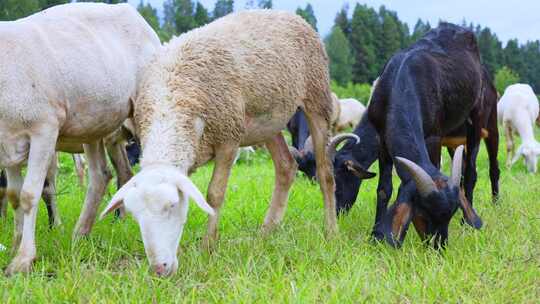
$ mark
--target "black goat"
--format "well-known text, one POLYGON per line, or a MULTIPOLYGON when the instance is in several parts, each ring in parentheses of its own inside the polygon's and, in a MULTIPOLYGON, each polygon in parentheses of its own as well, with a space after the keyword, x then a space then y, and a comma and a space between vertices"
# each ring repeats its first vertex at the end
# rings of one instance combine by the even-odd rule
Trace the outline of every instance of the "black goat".
MULTIPOLYGON (((377 213, 373 234, 378 239, 384 239, 392 245, 401 246, 411 220, 423 240, 435 239, 435 247, 439 248, 446 244, 448 236, 448 224, 459 206, 463 208, 466 222, 479 229, 483 224, 460 188, 463 152, 463 146, 457 147, 452 166, 452 174, 449 179, 439 171, 441 145, 443 137, 465 123, 468 118, 471 122, 478 121, 477 112, 473 109, 482 101, 483 75, 478 48, 474 34, 469 29, 442 22, 439 27, 428 32, 424 37, 407 49, 394 55, 387 64, 373 93, 373 97, 368 109, 368 117, 380 136, 379 162, 380 174, 377 195, 377 213), (396 203, 387 210, 387 205, 392 193, 392 166, 394 161, 398 162, 397 171, 401 180, 396 203)), ((467 142, 476 142, 482 129, 467 123, 467 142)))
MULTIPOLYGON (((334 161, 334 168, 336 184, 336 206, 338 214, 347 213, 355 202, 361 183, 361 179, 368 178, 374 175, 366 170, 377 160, 379 151, 379 136, 366 115, 355 129, 353 133, 359 137, 362 144, 356 145, 350 142, 343 147, 336 155, 334 161)), ((493 199, 494 203, 498 197, 499 187, 498 183, 500 172, 497 159, 499 138, 497 123, 497 92, 488 73, 484 66, 483 71, 483 95, 482 102, 476 105, 473 112, 477 114, 475 120, 471 122, 472 126, 481 128, 480 133, 485 142, 490 164, 490 176, 493 199)), ((454 150, 460 145, 466 145, 468 151, 473 151, 467 154, 467 162, 464 172, 465 180, 463 185, 466 197, 472 205, 473 199, 473 194, 476 178, 476 160, 478 151, 479 137, 472 142, 466 142, 467 126, 470 122, 466 122, 442 138, 441 145, 446 146, 451 156, 455 155, 454 150)), ((301 158, 303 165, 311 162, 309 157, 301 158)))

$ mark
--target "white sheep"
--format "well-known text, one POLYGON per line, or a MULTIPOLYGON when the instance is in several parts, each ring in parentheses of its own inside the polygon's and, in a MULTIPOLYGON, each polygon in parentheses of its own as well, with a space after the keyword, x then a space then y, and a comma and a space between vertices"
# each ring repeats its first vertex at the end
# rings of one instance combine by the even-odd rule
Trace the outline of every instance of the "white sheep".
POLYGON ((178 267, 177 250, 188 211, 188 199, 192 198, 201 209, 209 214, 208 228, 204 243, 210 246, 217 237, 218 220, 232 164, 238 147, 265 143, 272 157, 276 173, 276 181, 271 203, 263 224, 263 231, 268 232, 282 220, 287 204, 288 192, 294 180, 297 166, 281 132, 298 107, 302 108, 308 119, 316 153, 318 175, 324 199, 326 227, 329 233, 337 233, 334 191, 335 186, 330 162, 325 150, 328 140, 332 108, 331 93, 329 87, 328 60, 320 39, 315 31, 301 18, 290 13, 271 10, 258 10, 234 13, 174 39, 159 52, 146 71, 140 89, 140 95, 136 102, 134 119, 142 147, 141 171, 116 193, 101 216, 123 205, 138 221, 149 262, 159 276, 174 273, 178 267), (208 204, 187 175, 213 158, 215 162, 214 171, 208 189, 208 204))
POLYGON ((335 131, 336 133, 349 128, 354 128, 360 121, 366 109, 366 108, 362 103, 355 99, 351 98, 345 99, 339 99, 340 114, 335 127, 335 131))
POLYGON ((534 133, 534 125, 539 113, 539 105, 538 100, 534 92, 530 86, 526 84, 515 84, 507 87, 497 106, 498 116, 499 123, 502 123, 505 131, 507 150, 507 165, 511 166, 518 161, 523 155, 528 171, 536 173, 537 169, 537 157, 540 153, 540 143, 535 140, 534 133), (514 157, 514 144, 513 133, 518 133, 522 140, 522 143, 514 157))
POLYGON ((75 230, 76 234, 88 234, 94 222, 98 205, 106 189, 108 179, 104 176, 107 171, 106 160, 102 138, 118 129, 131 112, 131 100, 136 97, 136 90, 142 68, 161 45, 157 35, 133 7, 127 4, 111 5, 92 3, 73 3, 53 7, 25 18, 10 22, 0 22, 0 82, 2 86, 0 93, 0 168, 6 168, 8 179, 8 196, 16 207, 14 248, 18 248, 17 254, 6 270, 6 274, 29 271, 36 256, 35 235, 35 225, 38 203, 47 173, 47 169, 57 150, 68 151, 83 144, 89 162, 90 182, 83 209, 75 230), (26 177, 22 178, 22 167, 26 163, 28 167, 26 177))

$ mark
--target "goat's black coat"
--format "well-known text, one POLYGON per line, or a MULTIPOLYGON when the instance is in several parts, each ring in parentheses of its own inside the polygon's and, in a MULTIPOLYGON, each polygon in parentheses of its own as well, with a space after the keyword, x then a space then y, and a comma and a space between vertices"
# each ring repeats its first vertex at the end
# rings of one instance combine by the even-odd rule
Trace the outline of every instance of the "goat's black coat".
MULTIPOLYGON (((447 241, 449 221, 459 206, 469 211, 467 221, 478 229, 481 225, 481 221, 460 193, 459 186, 448 185, 448 178, 438 169, 442 137, 466 123, 467 118, 476 119, 473 109, 482 101, 482 69, 476 39, 471 31, 461 27, 443 22, 439 27, 428 32, 424 37, 407 49, 394 55, 386 65, 377 85, 367 112, 369 120, 373 125, 380 137, 379 163, 380 173, 377 194, 377 214, 373 233, 376 238, 383 239, 394 245, 401 245, 411 220, 424 240, 434 236, 436 247, 443 246, 447 241), (391 174, 393 162, 397 156, 405 158, 420 166, 436 183, 438 190, 422 197, 418 192, 411 174, 401 166, 397 166, 397 172, 401 180, 396 203, 387 210, 387 204, 392 192, 391 174)), ((467 123, 467 142, 480 137, 480 128, 473 128, 467 123)))
POLYGON ((300 151, 304 149, 304 145, 308 137, 310 136, 308 123, 304 113, 299 107, 296 112, 287 124, 287 128, 291 135, 292 139, 292 146, 300 151))

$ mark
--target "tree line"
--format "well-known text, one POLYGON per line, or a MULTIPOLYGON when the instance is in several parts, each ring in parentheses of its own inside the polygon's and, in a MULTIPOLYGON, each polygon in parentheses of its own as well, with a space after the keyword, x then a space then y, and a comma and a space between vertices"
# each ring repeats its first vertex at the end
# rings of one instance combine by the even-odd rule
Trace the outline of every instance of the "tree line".
MULTIPOLYGON (((350 14, 348 4, 337 12, 331 32, 323 39, 330 59, 330 73, 335 84, 344 87, 364 83, 370 83, 378 76, 387 60, 396 52, 409 46, 421 37, 432 28, 431 24, 419 19, 412 29, 398 17, 397 13, 382 6, 377 10, 364 4, 357 3, 350 14)), ((505 46, 491 29, 463 21, 462 25, 474 31, 477 36, 483 62, 496 81, 499 91, 504 90, 505 84, 518 81, 529 83, 536 91, 540 91, 540 40, 535 40, 520 44, 517 39, 508 40, 505 46)), ((188 0, 165 0, 163 4, 163 18, 159 18, 157 9, 141 0, 137 8, 141 14, 158 34, 162 41, 167 41, 172 37, 201 26, 234 11, 234 0, 217 0, 211 11, 198 1, 188 0)), ((0 20, 14 20, 55 5, 70 2, 70 0, 1 0, 0 5, 0 20)), ((317 19, 312 5, 308 3, 305 7, 298 7, 296 13, 305 19, 317 31, 317 19)), ((273 5, 272 0, 248 0, 245 8, 264 8, 271 9, 273 5)), ((97 2, 114 3, 125 2, 125 0, 104 0, 102 1, 77 1, 81 2, 97 2)))

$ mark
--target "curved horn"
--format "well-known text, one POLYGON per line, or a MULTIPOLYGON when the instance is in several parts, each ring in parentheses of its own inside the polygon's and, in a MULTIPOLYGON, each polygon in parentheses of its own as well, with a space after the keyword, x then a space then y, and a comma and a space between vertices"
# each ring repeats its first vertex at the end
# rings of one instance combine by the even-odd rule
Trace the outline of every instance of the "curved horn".
POLYGON ((402 165, 411 175, 421 196, 425 197, 433 192, 437 192, 438 190, 433 180, 430 175, 426 172, 419 166, 413 162, 407 159, 400 157, 396 157, 396 159, 400 165, 402 165))
POLYGON ((355 139, 357 145, 360 141, 360 139, 356 134, 350 133, 345 133, 343 134, 337 135, 333 137, 329 143, 327 150, 330 159, 333 161, 335 157, 337 146, 342 142, 349 139, 355 139))
POLYGON ((462 171, 463 155, 464 151, 464 147, 465 146, 461 145, 456 149, 454 156, 452 164, 452 168, 450 180, 449 182, 451 186, 455 186, 458 187, 460 186, 462 171))

